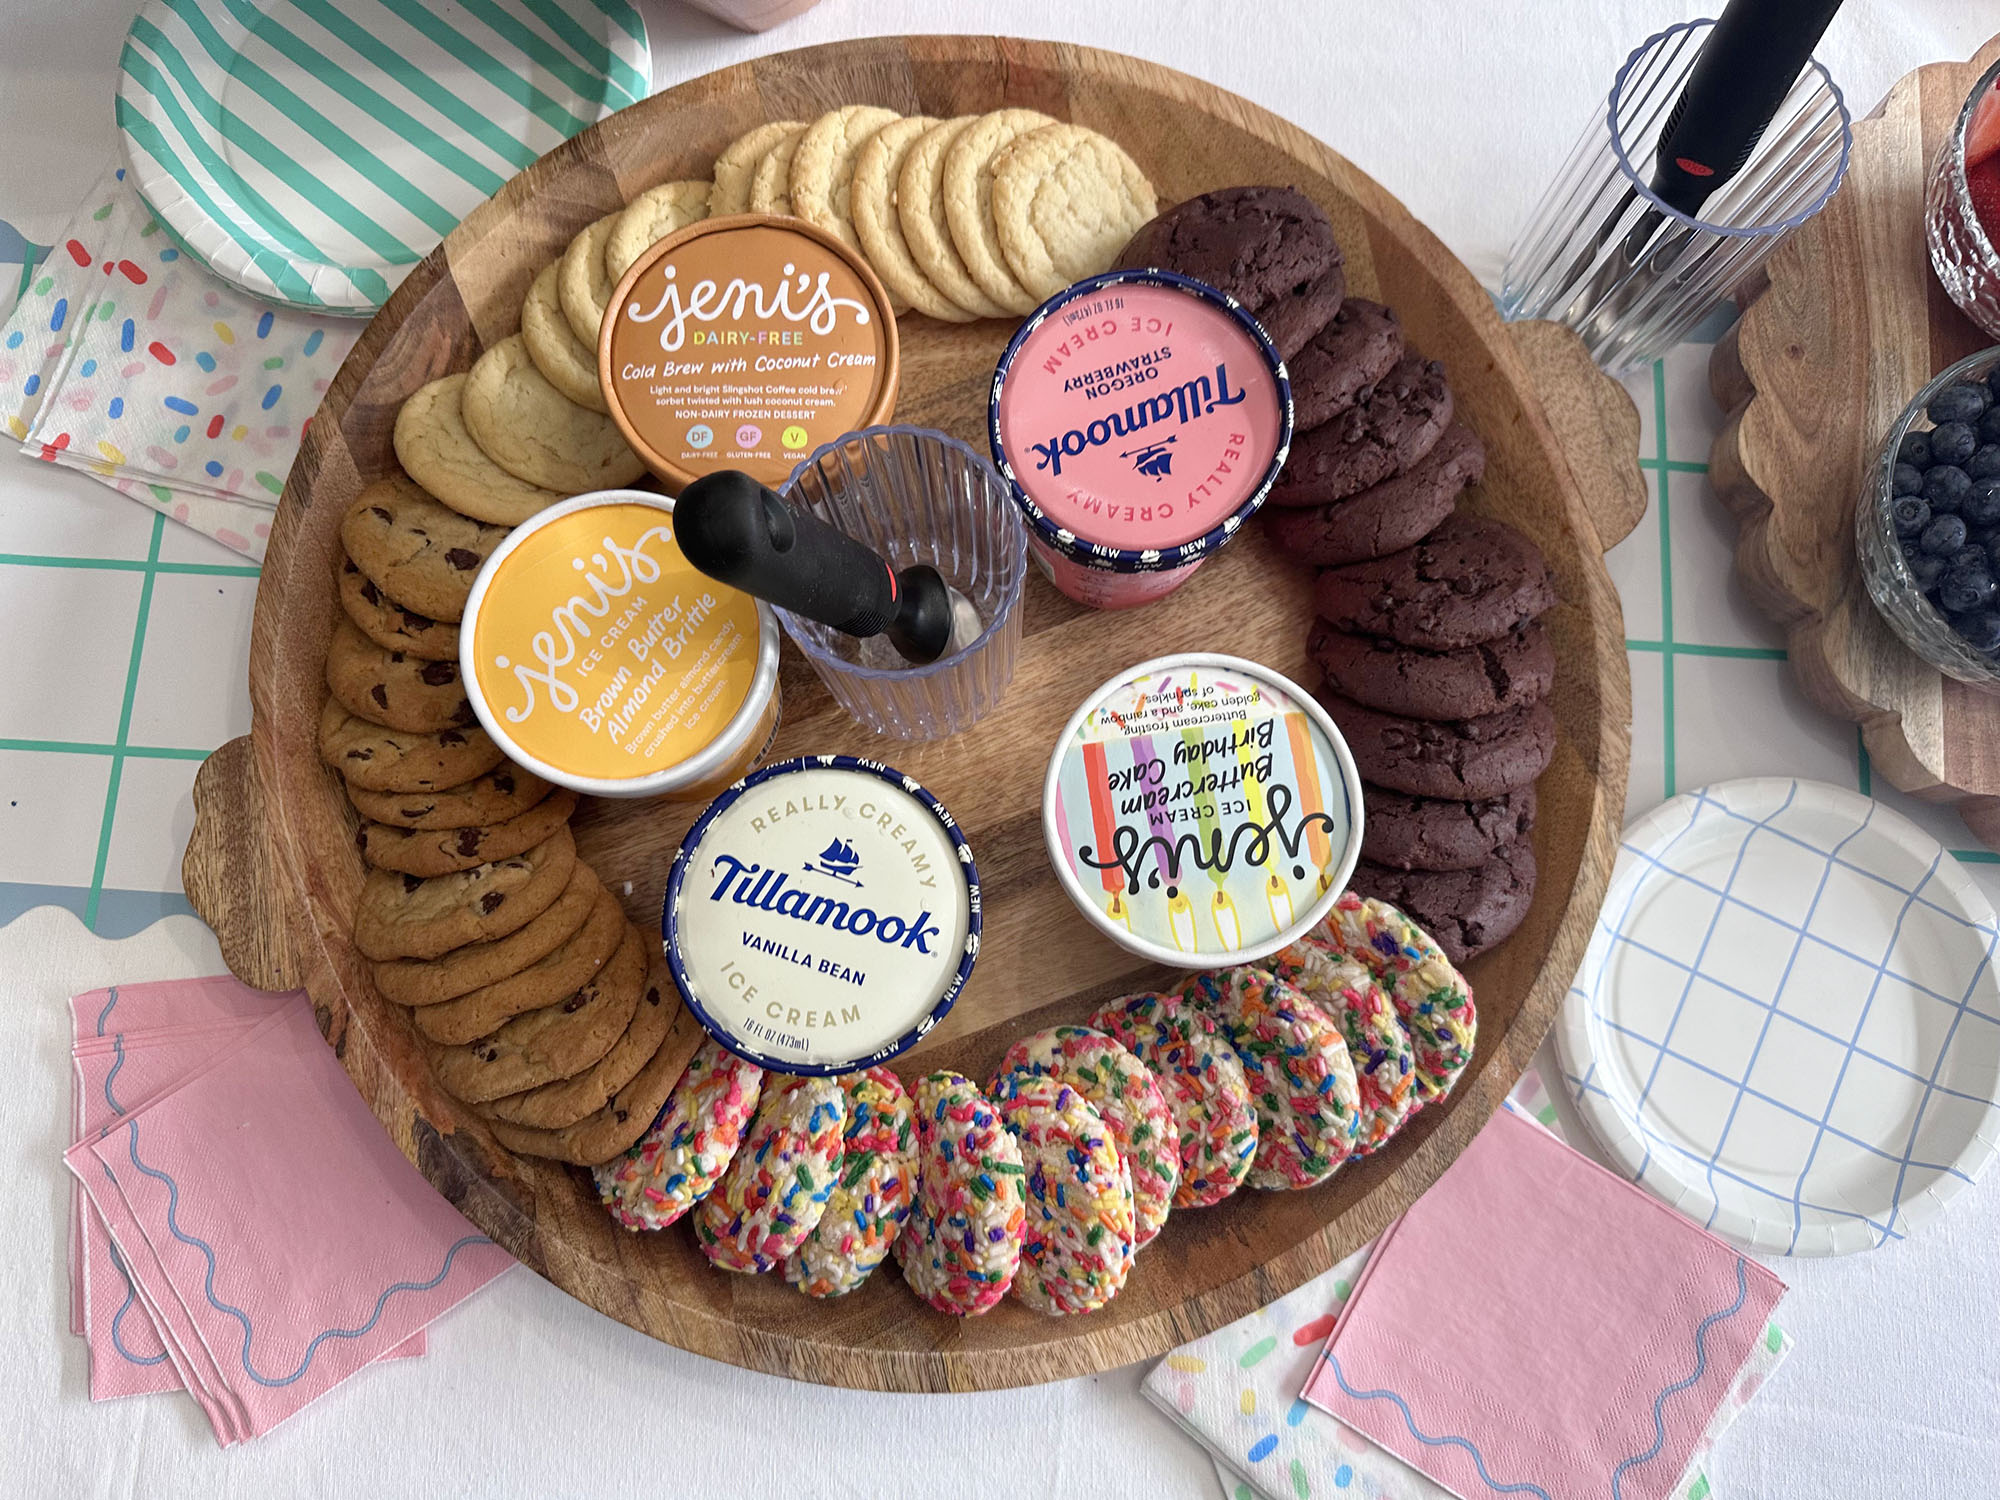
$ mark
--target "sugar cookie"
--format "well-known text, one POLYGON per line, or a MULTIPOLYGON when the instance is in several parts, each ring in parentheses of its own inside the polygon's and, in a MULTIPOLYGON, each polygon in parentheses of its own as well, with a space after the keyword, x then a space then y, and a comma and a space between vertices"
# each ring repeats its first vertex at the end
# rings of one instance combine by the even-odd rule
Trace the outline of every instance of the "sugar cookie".
POLYGON ((535 367, 518 333, 497 343, 476 361, 464 387, 462 409, 466 429, 490 459, 520 480, 556 493, 569 494, 625 486, 645 475, 645 466, 608 416, 570 402, 535 367))
POLYGON ((718 217, 750 211, 751 194, 757 167, 775 146, 784 139, 802 134, 806 128, 804 121, 772 121, 758 126, 735 139, 717 158, 712 169, 713 182, 707 214, 718 217))
POLYGON ((1123 148, 1098 132, 1077 125, 1057 123, 1024 133, 996 154, 993 163, 992 220, 1008 269, 1032 298, 1043 301, 1078 280, 1108 268, 1124 244, 1155 212, 1156 198, 1150 182, 1123 148))
POLYGON ((908 148, 896 180, 895 207, 911 258, 932 284, 949 300, 977 319, 1008 317, 1008 309, 990 298, 972 277, 954 245, 941 188, 945 160, 954 143, 979 117, 963 116, 941 122, 924 133, 908 148))
MULTIPOLYGON (((487 457, 465 425, 462 399, 468 376, 459 372, 428 383, 405 400, 395 422, 394 442, 397 458, 414 481, 444 505, 464 517, 510 528, 565 497, 560 493, 522 481, 487 457)), ((349 543, 349 551, 366 570, 367 562, 349 543)), ((459 618, 425 609, 436 618, 459 618)), ((413 599, 406 602, 419 609, 424 605, 413 599)))
POLYGON ((599 380, 595 346, 580 342, 562 310, 558 285, 560 264, 552 264, 537 275, 522 305, 520 334, 537 369, 562 394, 574 403, 602 413, 609 410, 599 380))
POLYGON ((613 286, 651 245, 709 214, 711 184, 705 181, 683 180, 660 184, 638 195, 619 215, 605 246, 605 264, 613 286))

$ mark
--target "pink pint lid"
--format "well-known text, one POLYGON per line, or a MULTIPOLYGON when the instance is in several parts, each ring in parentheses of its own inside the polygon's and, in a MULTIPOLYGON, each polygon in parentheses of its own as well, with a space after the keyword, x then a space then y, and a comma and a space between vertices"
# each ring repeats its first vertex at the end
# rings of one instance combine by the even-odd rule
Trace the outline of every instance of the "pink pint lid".
POLYGON ((1100 607, 1130 606, 1170 591, 1232 536, 1261 504, 1288 455, 1294 413, 1285 366, 1264 331, 1234 298, 1202 282, 1158 269, 1115 270, 1080 281, 1043 304, 1019 329, 997 367, 989 404, 989 437, 997 464, 1023 513, 1038 558, 1066 593, 1100 607))

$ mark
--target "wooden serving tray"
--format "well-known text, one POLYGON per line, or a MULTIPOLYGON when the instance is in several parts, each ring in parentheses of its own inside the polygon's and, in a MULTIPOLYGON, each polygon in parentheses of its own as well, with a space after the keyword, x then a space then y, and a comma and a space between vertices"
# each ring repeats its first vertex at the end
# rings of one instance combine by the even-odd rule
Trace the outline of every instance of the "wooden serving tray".
MULTIPOLYGON (((1385 191, 1325 146, 1244 100, 1155 65, 1092 49, 987 38, 936 37, 856 42, 786 53, 710 75, 635 105, 546 157, 475 212, 411 275, 359 340, 313 423, 282 500, 257 601, 250 667, 254 732, 222 748, 200 771, 185 885, 237 974, 260 987, 305 986, 349 1074, 404 1152, 468 1217, 538 1272, 609 1315, 680 1347, 765 1371, 845 1386, 906 1390, 987 1388, 1078 1375, 1155 1354, 1277 1297, 1382 1230, 1463 1148, 1527 1065, 1577 968, 1607 880, 1625 793, 1630 707, 1621 615, 1600 555, 1641 509, 1636 413, 1563 330, 1531 324, 1512 337, 1471 275, 1385 191), (957 1321, 923 1308, 891 1267, 845 1300, 809 1302, 779 1280, 710 1269, 684 1230, 633 1236, 599 1209, 584 1173, 510 1154, 432 1082, 405 1013, 381 1000, 348 938, 363 875, 351 812, 314 746, 343 511, 363 484, 391 468, 391 424, 403 397, 513 330, 526 285, 580 228, 656 181, 705 174, 716 151, 752 124, 862 101, 941 116, 1023 104, 1099 127, 1128 146, 1169 202, 1218 185, 1295 183, 1328 209, 1346 251, 1351 289, 1396 305, 1416 346, 1447 362, 1462 414, 1487 440, 1489 471, 1472 503, 1525 529, 1547 552, 1564 602, 1547 617, 1560 662, 1554 701, 1561 743, 1540 788, 1539 893, 1520 932, 1472 968, 1481 1018, 1477 1056, 1448 1104, 1423 1111, 1386 1151, 1310 1192, 1242 1192, 1219 1208, 1176 1214, 1109 1309, 1087 1317, 1048 1319, 1011 1300, 978 1320, 957 1321)), ((1163 977, 1091 931, 1052 878, 1040 831, 1040 780, 1059 729, 1087 692, 1124 665, 1197 647, 1239 653, 1308 682, 1309 579, 1254 527, 1169 600, 1124 615, 1085 611, 1030 574, 1019 667, 1003 710, 959 738, 917 747, 875 739, 845 717, 789 647, 781 680, 785 722, 772 756, 831 751, 885 756, 932 787, 966 827, 985 881, 985 939, 978 968, 952 1015, 898 1066, 907 1078, 946 1065, 984 1080, 1011 1040, 1163 977)), ((981 448, 987 384, 1012 324, 946 325, 905 318, 900 421, 943 427, 981 448)), ((643 928, 652 930, 670 858, 695 811, 658 803, 588 802, 575 823, 580 850, 643 928)))
POLYGON ((1795 233, 1766 263, 1767 281, 1711 355, 1710 387, 1729 418, 1712 446, 1709 480, 1739 525, 1735 570, 1751 600, 1787 628, 1791 664, 1804 690, 1821 708, 1859 725, 1873 769, 1899 789, 1927 800, 1952 803, 1981 842, 2000 850, 2000 698, 1947 678, 1908 649, 1874 608, 1858 570, 1853 512, 1874 447, 1929 377, 1989 341, 1950 301, 1932 272, 1924 237, 1924 187, 1932 158, 1980 75, 2000 56, 1998 36, 1967 62, 1929 64, 1898 81, 1874 113, 1854 125, 1848 178, 1829 206, 1795 233))

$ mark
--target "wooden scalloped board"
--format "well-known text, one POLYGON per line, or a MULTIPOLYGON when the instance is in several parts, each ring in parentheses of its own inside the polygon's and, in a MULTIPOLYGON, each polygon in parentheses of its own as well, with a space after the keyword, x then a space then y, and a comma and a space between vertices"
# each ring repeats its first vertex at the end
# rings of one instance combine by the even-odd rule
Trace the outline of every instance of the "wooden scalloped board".
MULTIPOLYGON (((772 1373, 856 1387, 909 1390, 986 1388, 1069 1377, 1150 1356, 1270 1301, 1381 1231, 1462 1149, 1528 1064, 1575 971, 1603 896, 1624 804, 1630 705, 1622 622, 1589 506, 1618 535, 1636 518, 1638 423, 1630 405, 1561 329, 1525 328, 1520 349, 1471 275, 1390 196, 1335 153, 1249 103, 1183 75, 1113 53, 987 37, 870 40, 781 54, 698 79, 634 106, 559 149, 502 189, 410 276, 359 341, 311 428, 281 505, 258 597, 250 671, 255 728, 202 767, 185 885, 237 974, 262 987, 306 986, 349 1073, 402 1150, 475 1222, 541 1274, 612 1317, 687 1349, 772 1373), (352 813, 313 750, 342 511, 364 482, 389 469, 392 418, 405 395, 513 330, 525 286, 580 227, 657 181, 705 173, 715 152, 751 124, 858 101, 942 116, 1021 104, 1097 126, 1129 146, 1169 201, 1233 182, 1293 182, 1328 208, 1347 254, 1352 289, 1395 304, 1417 346, 1448 364, 1462 412, 1489 443, 1489 474, 1472 503, 1529 531, 1547 552, 1564 602, 1547 618, 1558 652, 1559 751, 1541 786, 1540 891, 1518 935, 1471 967, 1482 1015, 1476 1059, 1447 1105, 1423 1111, 1389 1149, 1311 1192, 1240 1194, 1217 1209, 1179 1214, 1140 1260, 1126 1292, 1101 1314, 1050 1320, 1010 1300, 985 1317, 960 1323, 920 1306, 892 1267, 845 1300, 814 1304, 777 1281, 711 1270, 682 1230, 632 1236, 600 1211, 584 1173, 511 1155, 431 1081, 404 1013, 380 999, 348 939, 361 878, 352 813)), ((1254 527, 1169 600, 1132 614, 1093 614, 1030 576, 1018 672, 1002 710, 959 738, 915 747, 874 740, 842 714, 789 647, 781 680, 785 720, 773 756, 836 750, 885 756, 935 789, 967 829, 985 880, 986 938, 973 980, 948 1021, 897 1065, 907 1078, 946 1065, 984 1079, 1010 1040, 1162 976, 1095 935, 1058 889, 1042 847, 1038 788, 1056 733, 1085 693, 1118 668, 1153 655, 1198 647, 1241 653, 1308 681, 1309 580, 1254 527)), ((982 447, 985 391, 1010 323, 943 326, 913 316, 904 320, 901 421, 942 427, 982 447)), ((671 854, 695 810, 624 802, 587 804, 575 823, 581 852, 650 930, 671 854)))
POLYGON ((1989 342, 1950 302, 1932 273, 1923 237, 1923 192, 1930 161, 1978 77, 2000 54, 1998 36, 1967 62, 1930 64, 1899 80, 1873 115, 1855 123, 1848 178, 1828 208, 1804 226, 1766 263, 1767 282, 1711 356, 1711 387, 1729 417, 1711 449, 1709 480, 1739 523, 1736 570, 1752 600, 1787 628, 1791 664, 1808 696, 1827 711, 1858 724, 1875 772, 1912 796, 1953 804, 1980 841, 2000 849, 2000 698, 1946 678, 1907 649, 1873 607, 1858 571, 1853 511, 1873 448, 1929 376, 1989 342))

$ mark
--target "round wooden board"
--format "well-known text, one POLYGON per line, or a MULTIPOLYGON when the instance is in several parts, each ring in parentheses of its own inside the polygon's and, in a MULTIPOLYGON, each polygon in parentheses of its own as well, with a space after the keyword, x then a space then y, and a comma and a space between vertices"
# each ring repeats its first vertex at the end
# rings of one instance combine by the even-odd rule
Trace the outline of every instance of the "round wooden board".
MULTIPOLYGON (((1245 101, 1156 65, 1089 49, 980 37, 870 40, 781 54, 699 79, 632 107, 549 155, 473 214, 403 285, 363 335, 314 422, 283 498, 258 598, 250 663, 254 731, 203 766, 185 883, 235 971, 254 985, 307 988, 348 1071, 401 1148, 465 1214, 535 1270, 612 1317, 681 1347, 764 1371, 856 1387, 907 1390, 987 1388, 1074 1376, 1152 1355, 1272 1300, 1382 1230, 1462 1149, 1527 1065, 1576 970, 1608 876, 1625 790, 1630 702, 1621 621, 1588 503, 1621 535, 1637 485, 1637 418, 1570 339, 1533 332, 1535 376, 1473 277, 1387 193, 1333 152, 1245 101), (1328 209, 1347 254, 1351 289, 1396 305, 1415 344, 1449 366, 1461 412, 1489 444, 1488 478, 1470 502, 1530 532, 1551 559, 1563 602, 1547 619, 1561 662, 1554 698, 1561 744, 1541 787, 1538 896, 1519 934, 1471 968, 1482 1016, 1477 1057, 1447 1105, 1424 1111, 1388 1150, 1310 1192, 1240 1194, 1217 1209, 1176 1215, 1111 1307, 1089 1318, 1046 1319, 1010 1300, 982 1319, 957 1321, 922 1308, 892 1270, 840 1302, 809 1303, 780 1281, 712 1271, 684 1232, 627 1235, 596 1206, 585 1174, 510 1154, 431 1082, 405 1014, 377 995, 348 939, 362 874, 351 811, 314 751, 341 513, 363 484, 392 467, 391 423, 403 397, 513 330, 525 287, 580 228, 658 180, 704 175, 715 152, 751 124, 860 101, 942 116, 1024 104, 1099 127, 1128 146, 1169 201, 1233 182, 1295 183, 1328 209)), ((1018 672, 1003 710, 962 737, 916 748, 872 739, 842 714, 789 647, 782 679, 785 721, 773 756, 836 750, 885 756, 932 786, 966 826, 985 880, 985 944, 971 984, 944 1026, 897 1065, 906 1077, 946 1065, 983 1079, 1012 1039, 1161 977, 1088 929, 1051 876, 1039 826, 1039 784, 1055 734, 1087 690, 1125 664, 1194 647, 1239 653, 1308 681, 1309 578, 1254 528, 1169 601, 1127 615, 1086 612, 1031 575, 1018 672)), ((986 386, 1011 324, 946 327, 912 316, 904 321, 901 421, 940 426, 982 447, 986 386)), ((669 860, 693 810, 624 801, 587 805, 576 821, 580 849, 642 927, 652 928, 669 860)))
POLYGON ((1952 304, 1932 273, 1923 235, 1923 194, 1929 163, 1978 78, 2000 53, 1998 36, 1967 62, 1929 64, 1897 82, 1874 113, 1855 124, 1848 177, 1837 197, 1766 262, 1767 281, 1711 356, 1711 388, 1729 418, 1712 446, 1709 480, 1739 523, 1736 571, 1752 601, 1788 628, 1790 662, 1806 692, 1822 708, 1859 725, 1875 772, 1915 797, 1955 804, 1975 836, 2000 849, 2000 697, 1948 679, 1907 649, 1873 607, 1859 573, 1852 525, 1865 467, 1882 435, 1931 375, 1989 342, 1952 304))

